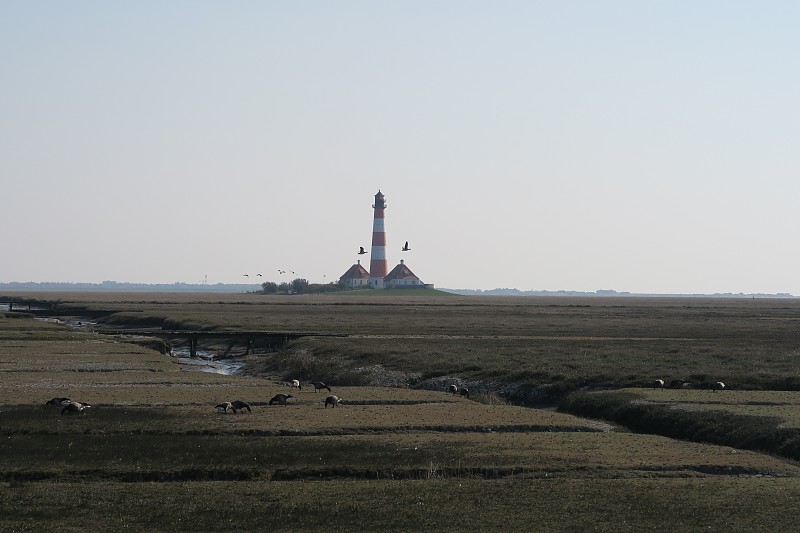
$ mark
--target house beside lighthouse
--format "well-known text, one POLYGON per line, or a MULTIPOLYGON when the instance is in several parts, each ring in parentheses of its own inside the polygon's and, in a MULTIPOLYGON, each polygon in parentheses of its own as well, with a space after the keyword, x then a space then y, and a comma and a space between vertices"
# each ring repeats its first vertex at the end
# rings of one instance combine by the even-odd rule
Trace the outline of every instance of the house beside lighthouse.
POLYGON ((340 277, 340 281, 348 288, 354 289, 357 288, 366 288, 369 284, 369 272, 361 265, 359 260, 357 264, 353 265, 347 272, 340 277))
POLYGON ((369 272, 362 266, 360 261, 353 265, 340 277, 339 282, 346 287, 351 289, 364 288, 382 289, 387 288, 433 288, 433 284, 426 284, 412 272, 403 259, 392 271, 388 271, 387 246, 387 235, 385 225, 385 215, 386 203, 384 194, 379 190, 375 195, 371 249, 370 266, 369 272))
POLYGON ((404 260, 401 260, 399 264, 384 278, 384 288, 394 288, 427 287, 431 288, 434 286, 425 284, 405 265, 404 260))

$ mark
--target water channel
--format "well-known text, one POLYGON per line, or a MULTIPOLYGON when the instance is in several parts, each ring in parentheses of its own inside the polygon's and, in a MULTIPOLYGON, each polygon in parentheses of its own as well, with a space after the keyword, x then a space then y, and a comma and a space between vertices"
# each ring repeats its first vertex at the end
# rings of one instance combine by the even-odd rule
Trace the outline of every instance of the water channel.
MULTIPOLYGON (((196 371, 226 375, 236 375, 245 367, 245 363, 228 360, 215 360, 215 353, 209 350, 197 349, 197 357, 191 357, 188 346, 173 346, 170 354, 178 363, 182 371, 196 371)), ((98 323, 91 319, 80 317, 37 317, 36 320, 53 323, 64 324, 77 329, 91 328, 98 323)))
POLYGON ((209 350, 197 349, 197 357, 191 357, 188 346, 177 346, 172 348, 172 356, 176 358, 183 371, 197 371, 227 375, 233 375, 237 374, 245 367, 245 363, 237 362, 229 360, 214 360, 215 355, 209 350))

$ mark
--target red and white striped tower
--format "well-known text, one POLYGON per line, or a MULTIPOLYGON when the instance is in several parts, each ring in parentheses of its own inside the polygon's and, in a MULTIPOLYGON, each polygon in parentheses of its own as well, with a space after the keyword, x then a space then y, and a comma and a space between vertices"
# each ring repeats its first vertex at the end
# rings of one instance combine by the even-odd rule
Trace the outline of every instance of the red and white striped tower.
POLYGON ((383 288, 384 279, 388 273, 388 263, 386 255, 386 235, 384 223, 384 211, 386 206, 383 193, 379 190, 375 197, 375 202, 373 206, 374 215, 372 241, 369 286, 376 288, 383 288))

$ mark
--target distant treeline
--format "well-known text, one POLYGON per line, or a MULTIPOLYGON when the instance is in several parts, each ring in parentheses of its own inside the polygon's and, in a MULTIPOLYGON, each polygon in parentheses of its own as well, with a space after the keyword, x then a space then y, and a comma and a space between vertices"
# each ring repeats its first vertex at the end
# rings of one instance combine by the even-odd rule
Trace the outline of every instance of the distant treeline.
POLYGON ((261 284, 261 292, 265 294, 317 294, 343 291, 346 287, 343 283, 311 284, 307 279, 298 278, 290 282, 283 282, 279 283, 273 282, 265 282, 261 284))

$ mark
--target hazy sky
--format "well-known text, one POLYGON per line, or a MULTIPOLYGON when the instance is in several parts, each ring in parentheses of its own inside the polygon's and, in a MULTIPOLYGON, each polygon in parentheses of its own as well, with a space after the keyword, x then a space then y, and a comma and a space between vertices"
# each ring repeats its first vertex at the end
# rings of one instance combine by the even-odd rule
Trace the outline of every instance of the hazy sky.
POLYGON ((356 262, 358 246, 370 247, 374 193, 385 193, 389 268, 403 259, 420 278, 439 287, 652 292, 800 292, 800 31, 800 3, 792 1, 407 1, 49 1, 24 2, 0 0, 0 281, 98 281, 239 283, 259 272, 272 281, 290 281, 276 271, 288 268, 313 282, 334 281, 356 262), (413 250, 401 254, 406 239, 413 250))

